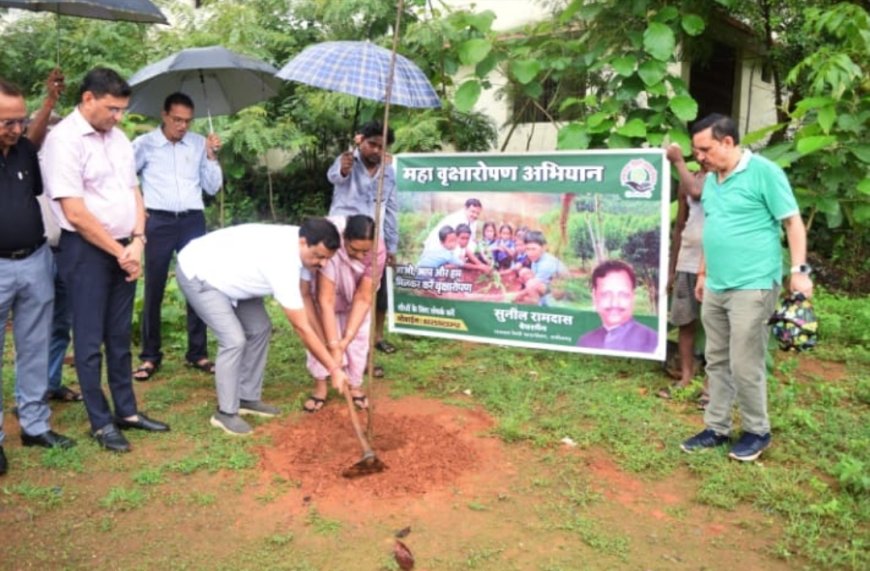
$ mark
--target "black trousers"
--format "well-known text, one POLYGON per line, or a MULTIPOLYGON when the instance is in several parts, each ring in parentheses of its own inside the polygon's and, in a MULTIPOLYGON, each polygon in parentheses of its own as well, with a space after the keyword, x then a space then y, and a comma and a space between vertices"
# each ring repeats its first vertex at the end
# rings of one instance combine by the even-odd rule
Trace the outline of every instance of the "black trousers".
POLYGON ((62 231, 57 256, 58 270, 62 279, 67 286, 68 298, 72 313, 72 328, 76 370, 92 430, 98 430, 113 422, 113 415, 101 386, 103 347, 105 348, 108 384, 114 407, 114 416, 129 417, 137 414, 137 406, 131 378, 131 333, 135 283, 126 281, 127 274, 121 269, 115 257, 84 240, 78 233, 62 231))
MULTIPOLYGON (((140 359, 158 363, 162 362, 161 308, 163 301, 172 257, 192 240, 206 233, 205 217, 202 211, 188 211, 182 215, 156 210, 149 210, 145 230, 147 241, 145 248, 145 281, 143 312, 141 322, 141 346, 140 359)), ((188 303, 187 306, 187 327, 188 345, 185 358, 189 362, 195 362, 207 356, 207 327, 188 303)))

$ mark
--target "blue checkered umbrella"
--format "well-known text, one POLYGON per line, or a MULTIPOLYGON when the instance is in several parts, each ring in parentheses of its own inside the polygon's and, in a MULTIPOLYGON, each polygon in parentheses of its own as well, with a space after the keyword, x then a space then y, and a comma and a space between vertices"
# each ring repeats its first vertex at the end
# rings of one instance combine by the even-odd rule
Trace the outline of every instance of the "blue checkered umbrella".
MULTIPOLYGON (((302 83, 367 99, 384 102, 392 52, 368 42, 346 41, 334 41, 311 45, 293 58, 278 72, 277 77, 302 83)), ((397 53, 394 79, 389 103, 410 107, 421 108, 440 107, 440 100, 430 82, 417 65, 397 53)))

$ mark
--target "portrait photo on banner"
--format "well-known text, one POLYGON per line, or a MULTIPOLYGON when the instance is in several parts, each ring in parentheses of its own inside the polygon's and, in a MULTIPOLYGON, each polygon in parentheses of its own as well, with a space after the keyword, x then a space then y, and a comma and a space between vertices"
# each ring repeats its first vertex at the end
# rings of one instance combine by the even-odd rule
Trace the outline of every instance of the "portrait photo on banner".
POLYGON ((666 325, 665 286, 667 275, 667 232, 669 221, 669 170, 661 150, 636 149, 615 151, 559 152, 548 154, 474 154, 400 155, 396 158, 399 240, 397 262, 390 279, 391 331, 517 346, 657 359, 664 355, 666 325))

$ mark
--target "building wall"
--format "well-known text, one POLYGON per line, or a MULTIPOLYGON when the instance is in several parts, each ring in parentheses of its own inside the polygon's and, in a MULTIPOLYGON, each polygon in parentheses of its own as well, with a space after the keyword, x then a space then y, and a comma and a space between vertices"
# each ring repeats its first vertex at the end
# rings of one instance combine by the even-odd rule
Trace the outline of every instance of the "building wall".
MULTIPOLYGON (((505 152, 548 151, 556 149, 558 128, 551 123, 529 123, 517 125, 509 139, 511 104, 507 97, 499 95, 499 88, 503 88, 508 80, 495 70, 490 77, 492 88, 484 90, 474 109, 492 116, 499 130, 498 150, 505 146, 505 152)), ((771 124, 776 121, 773 92, 773 84, 762 81, 761 63, 757 55, 741 50, 735 99, 737 107, 734 114, 742 134, 771 124)), ((473 9, 477 11, 492 10, 497 17, 493 24, 494 30, 507 31, 549 17, 549 13, 535 0, 445 0, 445 3, 455 8, 473 9)), ((473 70, 469 68, 458 71, 457 85, 472 74, 473 70)), ((686 81, 690 81, 688 66, 683 64, 681 74, 686 81)))

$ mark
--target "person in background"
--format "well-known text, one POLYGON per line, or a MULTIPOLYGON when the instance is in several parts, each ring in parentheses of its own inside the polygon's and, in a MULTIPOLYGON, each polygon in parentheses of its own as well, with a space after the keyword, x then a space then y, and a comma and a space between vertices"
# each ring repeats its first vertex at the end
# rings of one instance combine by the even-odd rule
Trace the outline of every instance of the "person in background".
MULTIPOLYGON (((358 214, 366 215, 374 219, 378 185, 382 168, 381 161, 382 151, 394 142, 393 129, 388 129, 385 142, 383 125, 377 121, 370 121, 361 126, 354 140, 356 148, 339 155, 327 173, 327 178, 334 187, 332 200, 329 211, 329 216, 348 216, 358 214)), ((386 163, 383 167, 383 182, 379 232, 387 250, 387 265, 394 266, 398 245, 398 206, 394 168, 391 156, 386 153, 386 163)), ((385 320, 388 302, 385 271, 382 271, 376 302, 375 348, 388 355, 396 351, 396 347, 387 341, 384 336, 385 320)), ((383 368, 376 366, 374 376, 383 376, 383 368)))
POLYGON ((131 374, 131 332, 135 282, 142 273, 141 259, 144 242, 144 209, 135 174, 133 148, 128 138, 117 126, 128 106, 131 88, 116 71, 106 68, 94 68, 83 78, 77 108, 54 127, 48 135, 40 157, 42 173, 55 215, 62 230, 58 248, 58 269, 67 289, 72 310, 75 365, 91 427, 91 434, 99 445, 112 452, 128 452, 132 447, 119 429, 137 429, 152 432, 167 432, 170 426, 148 417, 138 410, 131 374), (105 347, 108 383, 114 406, 111 410, 101 386, 103 356, 101 348, 105 347))
MULTIPOLYGON (((48 118, 62 83, 62 76, 55 72, 49 78, 49 93, 31 132, 35 141, 22 136, 29 123, 24 96, 21 89, 0 78, 0 367, 2 367, 7 321, 12 316, 12 329, 15 346, 15 398, 23 445, 53 448, 68 448, 74 446, 74 441, 52 430, 49 423, 51 412, 44 397, 47 389, 49 344, 53 296, 53 261, 46 239, 37 197, 44 191, 37 152, 48 123, 48 118)), ((3 449, 4 436, 3 425, 2 388, 0 386, 0 476, 8 471, 8 462, 3 449)))
MULTIPOLYGON (((706 171, 702 168, 694 174, 688 170, 679 145, 673 144, 666 149, 666 157, 677 170, 680 182, 678 188, 678 209, 673 236, 669 270, 668 289, 671 293, 670 323, 678 327, 678 344, 680 360, 680 377, 673 387, 678 388, 689 386, 695 373, 695 353, 694 348, 697 325, 700 318, 700 304, 694 294, 702 252, 701 242, 704 219, 703 209, 700 200, 706 171)), ((657 393, 660 398, 671 399, 671 388, 667 387, 657 393)), ((708 399, 705 389, 700 401, 703 407, 708 399)))
MULTIPOLYGON (((51 201, 44 192, 38 196, 47 243, 52 248, 54 263, 54 298, 49 353, 49 375, 46 399, 63 402, 79 402, 83 400, 80 393, 63 384, 63 368, 71 338, 72 317, 66 287, 57 270, 57 254, 61 228, 51 210, 51 201)), ((59 70, 54 70, 48 81, 48 95, 42 109, 33 115, 33 120, 28 130, 28 138, 39 140, 40 145, 50 128, 62 119, 53 109, 65 86, 65 78, 59 70), (42 116, 47 105, 49 109, 47 119, 42 116)))
MULTIPOLYGON (((194 103, 188 95, 178 92, 168 95, 164 101, 160 127, 133 140, 137 172, 140 177, 147 217, 145 225, 145 283, 141 327, 141 363, 133 373, 133 379, 146 382, 156 373, 162 363, 161 310, 172 256, 192 240, 207 233, 202 194, 215 195, 223 185, 222 172, 216 154, 221 145, 220 137, 214 132, 205 137, 189 131, 194 115, 194 103)), ((187 351, 185 357, 190 366, 208 373, 214 373, 214 364, 207 358, 207 327, 188 304, 187 311, 187 351)))

